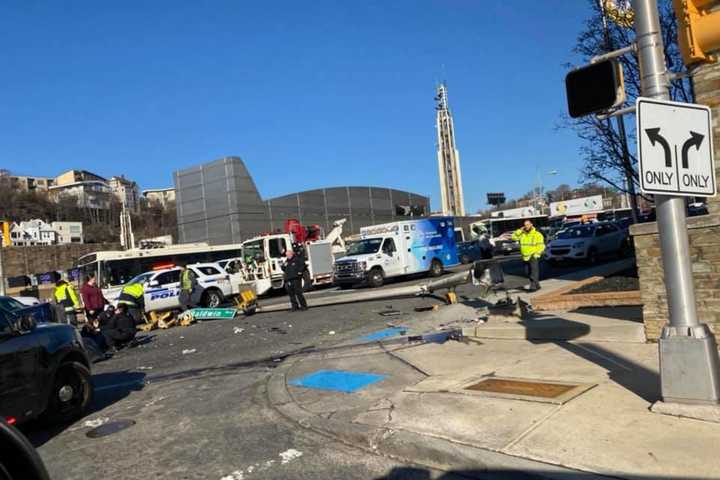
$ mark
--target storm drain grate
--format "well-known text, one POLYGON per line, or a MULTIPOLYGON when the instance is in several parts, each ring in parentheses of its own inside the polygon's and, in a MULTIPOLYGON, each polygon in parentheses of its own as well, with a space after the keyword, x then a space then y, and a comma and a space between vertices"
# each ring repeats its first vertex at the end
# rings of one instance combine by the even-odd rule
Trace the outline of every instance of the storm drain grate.
POLYGON ((480 394, 509 398, 562 404, 592 388, 595 384, 578 384, 507 378, 490 377, 463 387, 463 390, 480 394))

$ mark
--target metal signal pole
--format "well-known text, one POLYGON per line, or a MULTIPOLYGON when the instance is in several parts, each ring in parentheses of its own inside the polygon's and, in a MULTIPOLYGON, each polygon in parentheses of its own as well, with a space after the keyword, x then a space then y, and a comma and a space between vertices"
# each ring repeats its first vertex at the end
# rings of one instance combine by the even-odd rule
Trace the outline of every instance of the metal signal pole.
MULTIPOLYGON (((677 403, 720 403, 720 366, 716 342, 708 326, 698 321, 687 230, 685 200, 680 196, 656 195, 655 200, 670 323, 664 327, 660 341, 660 367, 663 401, 677 403)), ((642 96, 669 101, 669 81, 665 58, 657 4, 657 0, 634 0, 636 40, 640 70, 642 96)))

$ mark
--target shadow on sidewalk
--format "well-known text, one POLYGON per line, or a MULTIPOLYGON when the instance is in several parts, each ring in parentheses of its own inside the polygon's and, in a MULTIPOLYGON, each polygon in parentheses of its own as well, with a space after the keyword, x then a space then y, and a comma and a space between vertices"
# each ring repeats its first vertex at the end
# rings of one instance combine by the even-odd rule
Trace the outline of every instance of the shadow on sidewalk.
POLYGON ((621 320, 633 322, 642 323, 643 321, 642 306, 616 306, 612 307, 581 307, 570 311, 573 313, 596 316, 617 320, 621 320))
POLYGON ((614 382, 642 398, 647 402, 652 403, 661 399, 660 378, 658 373, 637 362, 609 350, 597 344, 589 343, 556 342, 558 346, 607 370, 610 378, 614 382))
MULTIPOLYGON (((500 469, 490 469, 486 470, 472 469, 453 470, 438 475, 427 469, 415 467, 398 467, 391 470, 388 475, 373 480, 450 480, 473 479, 500 480, 546 480, 550 478, 558 480, 597 480, 601 478, 618 478, 616 477, 606 477, 595 474, 579 472, 565 472, 519 471, 500 469)), ((623 475, 622 478, 626 480, 655 480, 659 477, 653 476, 623 475)), ((700 480, 689 477, 668 477, 662 476, 663 480, 700 480)))
POLYGON ((530 319, 519 321, 525 328, 527 341, 538 344, 547 343, 552 343, 574 354, 607 370, 610 378, 614 382, 651 403, 661 399, 660 378, 658 373, 631 359, 618 354, 596 343, 572 343, 576 340, 588 334, 592 330, 590 325, 565 319, 552 315, 534 314, 530 319), (563 340, 552 339, 558 330, 562 332, 563 340), (552 329, 546 329, 549 322, 552 322, 552 329), (541 338, 545 334, 549 335, 547 339, 541 338), (539 327, 544 322, 545 326, 539 327))

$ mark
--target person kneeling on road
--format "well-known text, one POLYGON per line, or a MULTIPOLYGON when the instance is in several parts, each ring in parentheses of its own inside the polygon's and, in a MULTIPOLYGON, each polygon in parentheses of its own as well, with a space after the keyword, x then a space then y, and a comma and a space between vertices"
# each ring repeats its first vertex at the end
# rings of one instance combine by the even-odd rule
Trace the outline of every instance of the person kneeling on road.
POLYGON ((302 279, 307 268, 304 257, 295 253, 292 248, 287 250, 286 255, 286 261, 282 268, 284 272, 284 283, 290 299, 292 311, 303 310, 308 310, 306 300, 303 294, 302 279))
POLYGON ((144 286, 140 283, 133 283, 124 286, 118 300, 118 307, 121 305, 125 305, 125 311, 135 320, 136 326, 145 322, 144 315, 145 302, 144 299, 144 286))
POLYGON ((119 304, 115 310, 114 314, 101 324, 101 332, 106 341, 107 345, 112 349, 118 350, 126 346, 134 340, 137 333, 135 320, 129 315, 126 304, 119 304))
POLYGON ((535 229, 531 221, 526 220, 523 227, 513 233, 512 240, 520 242, 520 252, 525 265, 526 271, 530 282, 529 291, 536 291, 540 289, 539 276, 539 260, 545 250, 544 236, 535 229))

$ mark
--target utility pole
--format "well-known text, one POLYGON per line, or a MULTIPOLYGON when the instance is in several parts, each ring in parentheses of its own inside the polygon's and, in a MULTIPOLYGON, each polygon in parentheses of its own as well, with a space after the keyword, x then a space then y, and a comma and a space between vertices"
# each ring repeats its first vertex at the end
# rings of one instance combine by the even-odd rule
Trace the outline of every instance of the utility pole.
MULTIPOLYGON (((664 326, 659 343, 660 367, 663 401, 673 403, 695 403, 720 404, 720 366, 716 342, 707 325, 698 322, 687 228, 685 200, 680 196, 656 195, 655 200, 662 259, 669 312, 669 325, 664 326)), ((669 78, 665 62, 662 33, 660 26, 657 0, 634 0, 636 40, 640 70, 642 96, 662 100, 669 100, 669 78)))

